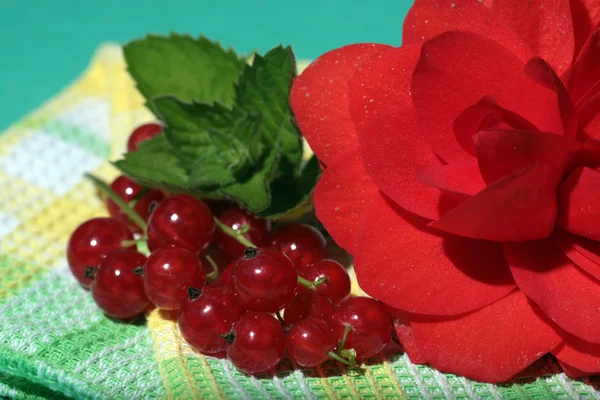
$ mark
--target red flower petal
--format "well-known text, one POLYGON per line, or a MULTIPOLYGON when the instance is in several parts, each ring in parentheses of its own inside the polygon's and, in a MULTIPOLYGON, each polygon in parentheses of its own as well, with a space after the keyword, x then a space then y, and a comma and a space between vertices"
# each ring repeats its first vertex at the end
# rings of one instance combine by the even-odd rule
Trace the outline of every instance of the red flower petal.
POLYGON ((594 240, 600 240, 600 172, 596 170, 586 167, 578 167, 570 173, 566 179, 559 186, 558 193, 559 211, 557 220, 560 226, 568 231, 578 235, 590 238, 594 240))
POLYGON ((497 0, 492 3, 491 13, 500 18, 526 43, 533 53, 545 59, 558 71, 563 72, 568 68, 574 56, 574 32, 569 1, 557 1, 535 0, 531 1, 515 0, 497 0))
MULTIPOLYGON (((511 30, 503 20, 489 10, 483 2, 470 0, 465 1, 447 0, 416 0, 404 20, 402 41, 403 45, 414 44, 421 44, 425 41, 441 33, 449 31, 463 31, 476 33, 490 38, 519 55, 524 62, 533 55, 530 50, 511 30)), ((486 4, 492 1, 486 0, 486 4)))
POLYGON ((564 133, 565 136, 572 137, 576 137, 577 133, 577 121, 575 109, 567 90, 555 71, 546 61, 540 58, 533 58, 526 63, 525 70, 526 74, 543 86, 554 92, 557 98, 557 107, 561 116, 562 126, 562 130, 556 131, 556 133, 564 133))
POLYGON ((461 201, 474 195, 485 188, 486 184, 481 175, 481 173, 476 163, 469 165, 430 165, 421 167, 415 171, 415 176, 417 180, 427 185, 435 187, 461 201))
POLYGON ((579 102, 586 94, 600 79, 600 68, 597 66, 600 65, 600 25, 598 25, 589 37, 577 59, 571 67, 565 74, 563 78, 569 91, 573 102, 577 107, 579 102))
POLYGON ((475 141, 480 130, 495 129, 523 130, 534 131, 538 131, 539 129, 519 115, 503 108, 497 104, 495 100, 489 96, 484 96, 480 101, 464 110, 455 120, 453 124, 453 128, 458 142, 465 151, 476 157, 475 141))
POLYGON ((446 32, 424 43, 420 60, 415 68, 412 84, 412 98, 420 124, 419 135, 426 139, 439 156, 449 163, 469 161, 470 155, 463 150, 456 140, 453 130, 454 120, 467 108, 471 106, 487 95, 491 95, 503 107, 517 113, 542 130, 552 131, 563 126, 556 105, 556 94, 535 82, 525 74, 523 62, 510 51, 490 39, 472 33, 458 32, 446 32))
POLYGON ((560 135, 543 132, 494 130, 485 130, 478 133, 476 148, 478 161, 481 172, 486 182, 491 183, 510 175, 534 163, 543 163, 551 166, 556 174, 561 176, 567 165, 577 150, 582 149, 580 143, 573 139, 560 135))
POLYGON ((577 153, 573 159, 571 164, 573 167, 578 166, 587 166, 591 168, 598 169, 600 168, 600 140, 595 139, 591 138, 593 139, 589 139, 583 143, 583 148, 577 153))
POLYGON ((600 138, 600 81, 588 93, 589 97, 584 97, 580 102, 582 104, 577 113, 577 118, 578 116, 580 130, 584 139, 589 138, 600 138), (593 94, 589 93, 593 91, 593 94))
POLYGON ((597 279, 600 280, 600 242, 592 240, 572 234, 557 227, 553 236, 554 241, 557 245, 571 261, 597 279))
POLYGON ((474 310, 494 302, 515 288, 498 244, 468 239, 446 234, 427 227, 427 220, 407 212, 380 195, 365 213, 359 229, 355 258, 355 269, 360 286, 365 292, 389 305, 412 313, 442 315, 454 315, 474 310))
POLYGON ((317 217, 322 222, 337 244, 348 252, 353 253, 357 230, 361 215, 368 207, 373 198, 378 195, 378 190, 364 170, 360 157, 356 151, 332 164, 324 171, 314 190, 314 200, 317 217))
POLYGON ((556 189, 559 177, 557 177, 554 169, 544 164, 533 164, 521 170, 492 184, 476 195, 465 201, 447 213, 438 221, 431 223, 432 227, 464 237, 502 242, 511 241, 523 241, 539 239, 548 237, 553 231, 557 209, 556 202, 556 189))
POLYGON ((476 380, 490 382, 500 382, 508 380, 554 348, 561 342, 561 338, 540 315, 534 307, 520 291, 516 291, 488 306, 463 316, 446 319, 411 315, 411 324, 416 338, 426 359, 433 367, 442 371, 463 375, 476 380))
POLYGON ((600 22, 600 3, 596 0, 570 0, 571 12, 573 19, 573 25, 575 33, 575 54, 578 54, 588 38, 594 26, 600 22))
POLYGON ((410 85, 413 68, 420 54, 420 46, 408 46, 385 51, 371 58, 357 70, 349 84, 349 95, 350 111, 359 136, 361 155, 365 168, 377 186, 404 208, 416 214, 435 220, 440 217, 439 204, 441 194, 439 190, 427 186, 417 181, 414 176, 414 169, 427 164, 440 164, 439 159, 419 134, 410 95, 410 85))
POLYGON ((409 319, 409 314, 404 311, 392 308, 392 307, 385 305, 385 308, 393 319, 394 329, 399 340, 403 348, 408 355, 412 364, 426 364, 426 361, 415 338, 409 319))
POLYGON ((588 376, 593 375, 593 373, 588 373, 584 371, 579 370, 559 360, 559 363, 566 376, 572 379, 577 379, 588 376))
POLYGON ((553 355, 558 358, 561 363, 565 363, 572 367, 587 375, 600 372, 600 344, 595 344, 587 342, 567 334, 563 336, 564 342, 551 352, 553 355))
POLYGON ((367 60, 369 56, 389 48, 391 46, 375 44, 355 44, 336 49, 324 54, 315 61, 299 76, 295 79, 292 87, 290 101, 299 127, 302 133, 319 159, 326 164, 332 163, 335 159, 349 152, 358 147, 355 131, 348 110, 348 80, 360 64, 367 60))
POLYGON ((545 314, 563 329, 568 332, 590 342, 600 343, 600 282, 577 267, 549 240, 542 240, 525 243, 513 244, 504 244, 505 254, 518 287, 543 310, 545 314))

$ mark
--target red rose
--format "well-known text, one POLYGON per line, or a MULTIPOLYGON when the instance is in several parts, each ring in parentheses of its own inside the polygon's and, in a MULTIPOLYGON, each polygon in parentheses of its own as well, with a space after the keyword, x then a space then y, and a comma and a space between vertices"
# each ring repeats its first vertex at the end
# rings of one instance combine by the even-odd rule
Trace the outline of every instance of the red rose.
POLYGON ((357 43, 322 55, 294 83, 291 101, 300 129, 326 169, 314 193, 317 214, 337 242, 354 255, 358 282, 367 293, 400 311, 398 333, 413 361, 426 362, 440 370, 490 382, 506 381, 548 352, 556 356, 570 377, 600 373, 600 139, 600 35, 600 0, 549 1, 535 0, 417 0, 404 22, 403 47, 357 43))

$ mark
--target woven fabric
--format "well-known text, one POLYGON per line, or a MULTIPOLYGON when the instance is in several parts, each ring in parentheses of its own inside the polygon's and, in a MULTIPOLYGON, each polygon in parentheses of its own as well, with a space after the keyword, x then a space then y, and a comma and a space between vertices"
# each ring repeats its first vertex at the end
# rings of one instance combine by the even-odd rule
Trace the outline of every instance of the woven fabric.
POLYGON ((482 384, 452 375, 443 374, 425 366, 413 365, 406 356, 391 348, 389 352, 368 362, 365 368, 346 369, 338 363, 329 362, 315 369, 298 369, 285 360, 272 375, 252 377, 240 373, 226 360, 199 355, 182 340, 175 322, 155 310, 138 324, 126 324, 106 318, 95 306, 88 292, 80 288, 69 272, 64 253, 67 239, 76 226, 86 219, 107 214, 93 187, 82 179, 83 173, 91 171, 109 180, 118 174, 105 160, 117 158, 124 149, 127 136, 135 126, 152 119, 126 72, 120 49, 109 45, 101 48, 88 70, 70 87, 0 136, 0 396, 29 399, 75 398, 112 399, 163 398, 178 399, 221 399, 274 398, 278 399, 383 398, 422 399, 600 399, 600 379, 570 380, 562 373, 554 359, 547 357, 535 364, 513 383, 501 385, 482 384))

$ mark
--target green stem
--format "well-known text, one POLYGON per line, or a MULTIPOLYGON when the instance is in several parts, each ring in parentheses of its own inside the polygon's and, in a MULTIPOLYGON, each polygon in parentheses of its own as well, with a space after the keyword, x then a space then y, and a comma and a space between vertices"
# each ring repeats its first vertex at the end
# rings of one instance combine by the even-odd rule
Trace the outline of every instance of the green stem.
POLYGON ((340 356, 334 352, 330 351, 328 354, 330 357, 331 358, 343 363, 344 364, 350 366, 355 366, 357 362, 353 362, 345 359, 340 356))
POLYGON ((319 278, 313 282, 311 282, 300 276, 298 276, 298 283, 303 286, 309 289, 310 290, 315 290, 322 284, 326 282, 327 282, 327 277, 323 276, 319 278))
POLYGON ((216 226, 225 233, 230 236, 236 240, 240 243, 247 247, 257 247, 245 237, 237 231, 235 230, 223 223, 215 217, 214 219, 215 221, 216 226))
POLYGON ((122 241, 122 246, 124 247, 137 246, 137 244, 148 241, 147 240, 147 236, 146 238, 145 236, 138 239, 130 240, 126 240, 122 241))
POLYGON ((85 177, 92 182, 95 186, 109 197, 131 220, 134 223, 144 232, 148 231, 147 230, 147 225, 145 221, 116 193, 112 189, 107 183, 91 174, 87 173, 86 172, 85 177))
POLYGON ((341 339, 337 350, 341 352, 344 348, 348 334, 352 330, 352 326, 350 324, 346 324, 345 327, 344 333, 342 339, 341 339))
POLYGON ((315 289, 317 288, 324 283, 326 283, 328 280, 327 276, 322 276, 313 282, 313 286, 315 289))
POLYGON ((209 274, 206 275, 207 280, 213 281, 217 279, 219 275, 219 270, 218 266, 211 256, 207 254, 205 257, 207 261, 211 264, 212 270, 209 274))
POLYGON ((312 290, 313 288, 313 283, 300 276, 298 276, 298 283, 307 288, 312 290))

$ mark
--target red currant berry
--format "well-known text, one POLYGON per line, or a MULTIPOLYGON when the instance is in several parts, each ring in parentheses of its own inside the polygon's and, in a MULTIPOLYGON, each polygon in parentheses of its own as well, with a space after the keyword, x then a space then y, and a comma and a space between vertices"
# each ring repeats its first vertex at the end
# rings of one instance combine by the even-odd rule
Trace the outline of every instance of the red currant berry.
POLYGON ((146 260, 145 256, 132 249, 127 249, 110 253, 101 261, 95 272, 91 288, 92 297, 101 310, 109 316, 120 319, 130 319, 142 313, 147 309, 149 302, 144 289, 144 285, 141 275, 142 268, 146 260))
POLYGON ((128 140, 127 147, 128 152, 137 150, 140 143, 144 142, 158 135, 163 133, 163 128, 161 125, 154 123, 150 123, 139 126, 135 129, 130 136, 128 140))
POLYGON ((191 289, 189 300, 183 303, 180 309, 178 320, 181 333, 184 338, 191 346, 204 353, 214 354, 224 351, 228 344, 222 336, 231 330, 233 325, 245 312, 237 302, 235 294, 230 288, 220 285, 208 285, 201 291, 195 292, 191 289))
POLYGON ((326 241, 323 235, 316 229, 309 225, 293 223, 287 225, 274 234, 272 241, 272 245, 278 250, 290 258, 296 267, 299 270, 324 258, 325 254, 326 241))
POLYGON ((281 309, 292 300, 296 292, 297 280, 297 273, 291 261, 284 255, 276 250, 247 248, 243 258, 236 264, 233 274, 233 285, 242 306, 251 311, 264 312, 269 312, 273 313, 281 309))
MULTIPOLYGON (((242 235, 257 247, 265 247, 268 245, 271 226, 270 221, 253 216, 246 211, 236 207, 232 207, 217 215, 218 219, 224 224, 239 232, 246 232, 242 235)), ((214 236, 213 243, 222 258, 229 261, 242 257, 246 248, 243 244, 221 230, 217 230, 214 236)))
POLYGON ((249 374, 255 374, 264 372, 278 364, 282 360, 285 355, 286 339, 285 333, 281 325, 272 315, 264 313, 247 313, 235 324, 232 334, 228 338, 231 344, 227 348, 227 355, 230 361, 240 370, 249 374))
POLYGON ((284 321, 286 326, 292 325, 310 317, 328 322, 330 321, 333 313, 334 307, 330 299, 318 293, 311 291, 312 292, 298 294, 285 308, 284 315, 284 321))
POLYGON ((85 271, 87 267, 97 267, 103 257, 109 253, 123 248, 122 241, 133 240, 132 234, 128 229, 126 225, 119 221, 112 218, 94 218, 83 223, 75 229, 70 238, 67 247, 67 257, 68 263, 73 274, 83 287, 89 288, 92 281, 90 277, 86 277, 85 271))
POLYGON ((310 282, 314 282, 323 277, 328 279, 319 285, 316 291, 332 300, 334 305, 349 297, 351 289, 351 283, 350 278, 344 267, 339 263, 333 260, 326 259, 319 261, 305 269, 300 271, 301 276, 310 282))
POLYGON ((153 210, 148 223, 148 245, 151 251, 164 247, 176 246, 185 248, 191 251, 200 252, 208 246, 214 236, 215 226, 212 214, 207 206, 200 199, 187 195, 175 195, 165 199, 153 210))
POLYGON ((237 261, 233 261, 225 267, 220 275, 218 282, 220 284, 228 287, 232 289, 233 291, 233 274, 235 266, 237 263, 237 261))
MULTIPOLYGON (((129 203, 135 200, 134 211, 137 212, 144 221, 148 221, 151 212, 150 208, 154 206, 163 200, 164 196, 160 190, 150 189, 140 195, 142 187, 129 178, 124 176, 120 176, 112 182, 111 187, 125 202, 129 203), (140 197, 136 199, 137 195, 140 197)), ((141 229, 131 221, 128 217, 119 207, 114 201, 107 197, 106 204, 109 214, 114 218, 128 225, 129 229, 135 233, 141 233, 141 229)))
POLYGON ((148 297, 156 307, 165 310, 177 310, 188 298, 188 288, 202 289, 205 284, 205 275, 204 268, 200 260, 194 252, 181 248, 171 247, 169 248, 162 248, 155 251, 149 256, 144 268, 143 279, 148 297))
POLYGON ((347 324, 350 325, 351 329, 347 336, 344 348, 356 350, 358 360, 368 358, 378 353, 387 345, 391 338, 392 326, 392 319, 380 303, 373 299, 365 297, 356 297, 350 298, 340 303, 335 309, 332 317, 331 326, 337 339, 342 339, 347 324))
POLYGON ((332 330, 327 323, 321 320, 313 318, 308 318, 294 325, 288 334, 287 339, 287 350, 289 355, 295 362, 304 367, 314 367, 319 365, 329 359, 329 352, 334 351, 337 344, 332 330))

